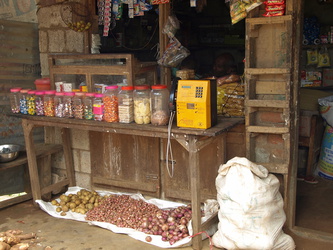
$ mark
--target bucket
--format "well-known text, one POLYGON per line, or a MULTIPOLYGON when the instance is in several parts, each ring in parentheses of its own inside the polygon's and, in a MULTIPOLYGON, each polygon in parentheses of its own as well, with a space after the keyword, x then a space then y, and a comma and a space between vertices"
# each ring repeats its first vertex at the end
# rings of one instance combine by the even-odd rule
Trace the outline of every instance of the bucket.
POLYGON ((50 84, 50 78, 42 78, 40 79, 36 79, 34 83, 36 87, 37 90, 49 90, 51 89, 50 84))
POLYGON ((333 127, 327 125, 325 129, 325 130, 322 143, 320 155, 318 167, 318 175, 321 177, 331 180, 333 180, 333 127))

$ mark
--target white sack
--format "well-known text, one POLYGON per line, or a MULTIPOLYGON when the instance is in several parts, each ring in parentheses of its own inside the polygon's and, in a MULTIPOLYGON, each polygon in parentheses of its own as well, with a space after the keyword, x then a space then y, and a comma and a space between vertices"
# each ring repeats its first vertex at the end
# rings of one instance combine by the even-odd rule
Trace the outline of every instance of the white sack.
POLYGON ((277 242, 281 246, 288 246, 281 249, 295 249, 293 239, 282 232, 282 226, 284 225, 286 218, 283 208, 283 200, 279 190, 279 180, 264 167, 251 162, 245 158, 235 157, 219 167, 218 175, 216 179, 217 198, 220 208, 218 213, 219 221, 218 230, 213 237, 213 244, 218 247, 229 249, 274 249, 277 242))

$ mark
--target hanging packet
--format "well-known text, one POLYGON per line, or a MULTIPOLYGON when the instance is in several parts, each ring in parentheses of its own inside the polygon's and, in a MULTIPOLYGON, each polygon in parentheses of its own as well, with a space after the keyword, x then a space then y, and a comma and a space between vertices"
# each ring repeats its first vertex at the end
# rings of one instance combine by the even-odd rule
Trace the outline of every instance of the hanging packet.
POLYGON ((317 49, 308 49, 307 52, 307 65, 317 65, 318 63, 318 53, 317 49))
POLYGON ((330 67, 330 58, 329 53, 327 49, 327 47, 321 47, 323 48, 319 51, 318 56, 318 64, 317 66, 318 68, 323 67, 330 67))

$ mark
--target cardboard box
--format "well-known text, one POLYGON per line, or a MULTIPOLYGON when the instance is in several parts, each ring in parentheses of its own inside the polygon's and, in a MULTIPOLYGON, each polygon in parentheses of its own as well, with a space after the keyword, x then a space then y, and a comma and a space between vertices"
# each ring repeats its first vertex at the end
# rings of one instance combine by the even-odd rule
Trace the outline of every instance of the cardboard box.
POLYGON ((333 86, 333 69, 323 69, 323 81, 322 86, 325 87, 329 86, 333 86))

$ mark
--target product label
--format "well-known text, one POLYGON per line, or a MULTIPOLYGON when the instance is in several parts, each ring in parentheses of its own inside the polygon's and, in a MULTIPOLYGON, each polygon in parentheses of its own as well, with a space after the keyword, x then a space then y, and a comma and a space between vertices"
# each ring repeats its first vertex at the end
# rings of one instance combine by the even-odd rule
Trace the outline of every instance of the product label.
POLYGON ((103 115, 103 113, 104 105, 100 104, 94 104, 93 107, 93 113, 97 115, 103 115))

